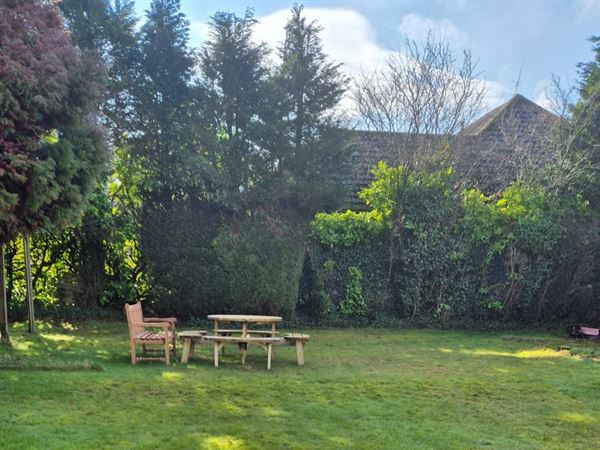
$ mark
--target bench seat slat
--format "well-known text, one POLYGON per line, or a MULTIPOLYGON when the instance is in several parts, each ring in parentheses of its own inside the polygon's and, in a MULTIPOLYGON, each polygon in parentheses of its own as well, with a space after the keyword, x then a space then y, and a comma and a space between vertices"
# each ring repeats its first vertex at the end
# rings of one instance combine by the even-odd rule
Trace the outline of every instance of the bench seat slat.
MULTIPOLYGON (((164 342, 165 338, 165 333, 163 332, 144 331, 136 334, 134 338, 136 342, 152 341, 159 342, 164 342)), ((172 333, 168 333, 168 338, 171 338, 172 333)))
MULTIPOLYGON (((273 334, 271 330, 249 330, 248 329, 247 334, 252 335, 259 335, 272 336, 272 333, 273 334)), ((219 329, 218 328, 217 333, 222 334, 239 334, 243 333, 241 329, 219 329)), ((277 332, 274 333, 277 334, 277 332)))
POLYGON ((280 337, 248 337, 226 336, 214 336, 210 335, 203 338, 208 341, 214 341, 222 343, 254 343, 261 344, 259 343, 271 344, 280 343, 284 342, 284 339, 280 337))

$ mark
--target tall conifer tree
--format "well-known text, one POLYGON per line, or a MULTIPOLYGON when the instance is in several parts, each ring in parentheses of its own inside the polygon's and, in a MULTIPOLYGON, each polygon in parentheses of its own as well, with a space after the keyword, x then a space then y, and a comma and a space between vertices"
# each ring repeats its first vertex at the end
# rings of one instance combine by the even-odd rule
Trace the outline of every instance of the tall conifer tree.
POLYGON ((211 164, 215 171, 214 186, 216 200, 235 210, 243 209, 264 177, 264 148, 260 140, 268 98, 265 91, 268 73, 265 62, 267 50, 264 44, 255 44, 252 40, 252 32, 256 21, 251 10, 247 10, 243 18, 231 13, 219 12, 213 15, 210 22, 210 38, 202 50, 201 57, 202 80, 200 89, 203 100, 202 121, 206 128, 203 132, 203 143, 208 152, 211 164))
POLYGON ((302 6, 294 5, 285 28, 286 34, 285 40, 279 51, 281 62, 273 79, 278 102, 274 102, 277 118, 275 133, 284 135, 275 141, 277 146, 282 144, 278 163, 279 171, 279 192, 284 193, 288 202, 304 211, 311 219, 316 211, 333 209, 339 206, 344 197, 344 193, 341 178, 346 169, 345 162, 348 150, 342 130, 342 120, 337 109, 345 91, 347 82, 340 70, 340 64, 329 61, 323 50, 319 35, 321 28, 314 22, 308 21, 304 15, 302 6))

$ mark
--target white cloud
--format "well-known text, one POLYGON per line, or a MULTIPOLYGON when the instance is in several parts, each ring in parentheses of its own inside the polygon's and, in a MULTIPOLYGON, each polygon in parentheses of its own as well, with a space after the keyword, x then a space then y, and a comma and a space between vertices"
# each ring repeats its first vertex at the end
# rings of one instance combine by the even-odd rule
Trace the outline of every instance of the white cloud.
POLYGON ((583 19, 587 19, 596 17, 600 17, 600 0, 578 0, 575 4, 576 11, 579 18, 583 19))
POLYGON ((481 105, 483 112, 487 112, 496 107, 507 101, 512 94, 511 90, 503 83, 496 81, 485 80, 481 80, 485 88, 485 95, 481 105))
POLYGON ((207 22, 197 21, 191 21, 190 26, 190 40, 192 46, 197 46, 207 40, 209 36, 210 28, 207 22))
MULTIPOLYGON (((378 42, 376 30, 366 17, 354 10, 346 8, 305 8, 304 12, 308 20, 315 20, 322 27, 321 38, 324 50, 331 60, 342 63, 342 70, 351 77, 360 74, 363 69, 368 70, 374 67, 381 66, 394 51, 385 47, 378 42)), ((436 21, 413 14, 403 17, 399 30, 409 38, 421 41, 426 37, 429 30, 444 32, 442 36, 450 40, 452 45, 466 45, 467 36, 448 20, 436 21)), ((254 42, 266 42, 272 49, 276 60, 276 50, 285 38, 285 25, 290 16, 289 9, 280 9, 268 15, 258 17, 253 38, 254 42)), ((487 91, 482 107, 484 112, 498 106, 510 96, 509 89, 500 82, 481 80, 487 91)), ((199 45, 208 38, 209 31, 208 24, 204 22, 191 22, 192 45, 199 45)), ((339 110, 353 115, 354 107, 352 100, 347 97, 342 100, 339 110)))
MULTIPOLYGON (((316 20, 322 28, 321 37, 325 53, 334 61, 343 63, 345 72, 351 75, 359 74, 362 67, 369 67, 384 62, 386 58, 391 52, 383 47, 377 42, 375 29, 366 18, 354 10, 341 8, 305 8, 304 13, 309 21, 316 20)), ((269 15, 257 18, 258 22, 255 31, 255 40, 267 42, 274 50, 281 44, 285 37, 284 27, 290 16, 290 11, 286 9, 281 9, 269 15)))
POLYGON ((549 97, 549 92, 551 85, 551 81, 548 79, 542 79, 537 82, 534 88, 533 94, 534 96, 534 102, 541 106, 550 111, 554 111, 556 106, 553 101, 549 97))
POLYGON ((412 13, 402 17, 400 24, 397 29, 400 34, 404 37, 417 42, 425 42, 429 33, 439 34, 441 38, 448 41, 454 48, 464 48, 468 41, 468 35, 457 27, 453 22, 448 19, 436 20, 412 13))

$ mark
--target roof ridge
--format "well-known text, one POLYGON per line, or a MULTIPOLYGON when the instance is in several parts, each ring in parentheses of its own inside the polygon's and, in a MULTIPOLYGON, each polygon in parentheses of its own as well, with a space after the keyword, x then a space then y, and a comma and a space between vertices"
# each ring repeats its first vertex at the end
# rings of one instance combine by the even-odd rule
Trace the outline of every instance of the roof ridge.
POLYGON ((506 111, 513 107, 517 104, 521 103, 528 106, 533 107, 537 110, 549 114, 554 114, 521 94, 515 93, 509 100, 488 112, 475 121, 470 124, 458 133, 460 135, 479 135, 487 129, 506 111))

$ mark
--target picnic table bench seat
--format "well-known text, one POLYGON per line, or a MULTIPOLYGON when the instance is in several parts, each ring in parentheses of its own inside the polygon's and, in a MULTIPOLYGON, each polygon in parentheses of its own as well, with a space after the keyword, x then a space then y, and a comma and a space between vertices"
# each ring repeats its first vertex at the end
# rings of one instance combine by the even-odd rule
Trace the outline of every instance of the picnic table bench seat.
POLYGON ((297 333, 286 333, 284 336, 285 343, 288 345, 295 346, 296 350, 297 359, 298 365, 304 365, 305 362, 304 357, 304 344, 310 339, 310 335, 297 333))
POLYGON ((270 337, 266 336, 260 337, 255 337, 249 336, 248 337, 208 335, 203 337, 204 341, 214 343, 214 366, 218 368, 219 352, 222 347, 227 344, 239 344, 242 355, 242 364, 245 364, 246 349, 245 347, 250 344, 254 344, 262 346, 267 352, 267 369, 270 370, 273 350, 272 347, 277 344, 281 344, 285 342, 284 338, 278 337, 270 337))
POLYGON ((202 338, 208 333, 204 330, 192 330, 188 331, 184 331, 179 333, 179 338, 183 340, 182 363, 187 363, 190 357, 194 353, 195 344, 200 343, 200 344, 204 343, 202 338))
MULTIPOLYGON (((250 335, 268 336, 272 336, 273 334, 274 333, 270 330, 264 329, 266 330, 247 330, 246 333, 250 335)), ((236 334, 240 334, 244 331, 241 329, 220 329, 216 330, 218 334, 227 335, 236 334)), ((276 336, 277 332, 275 332, 276 336)))

